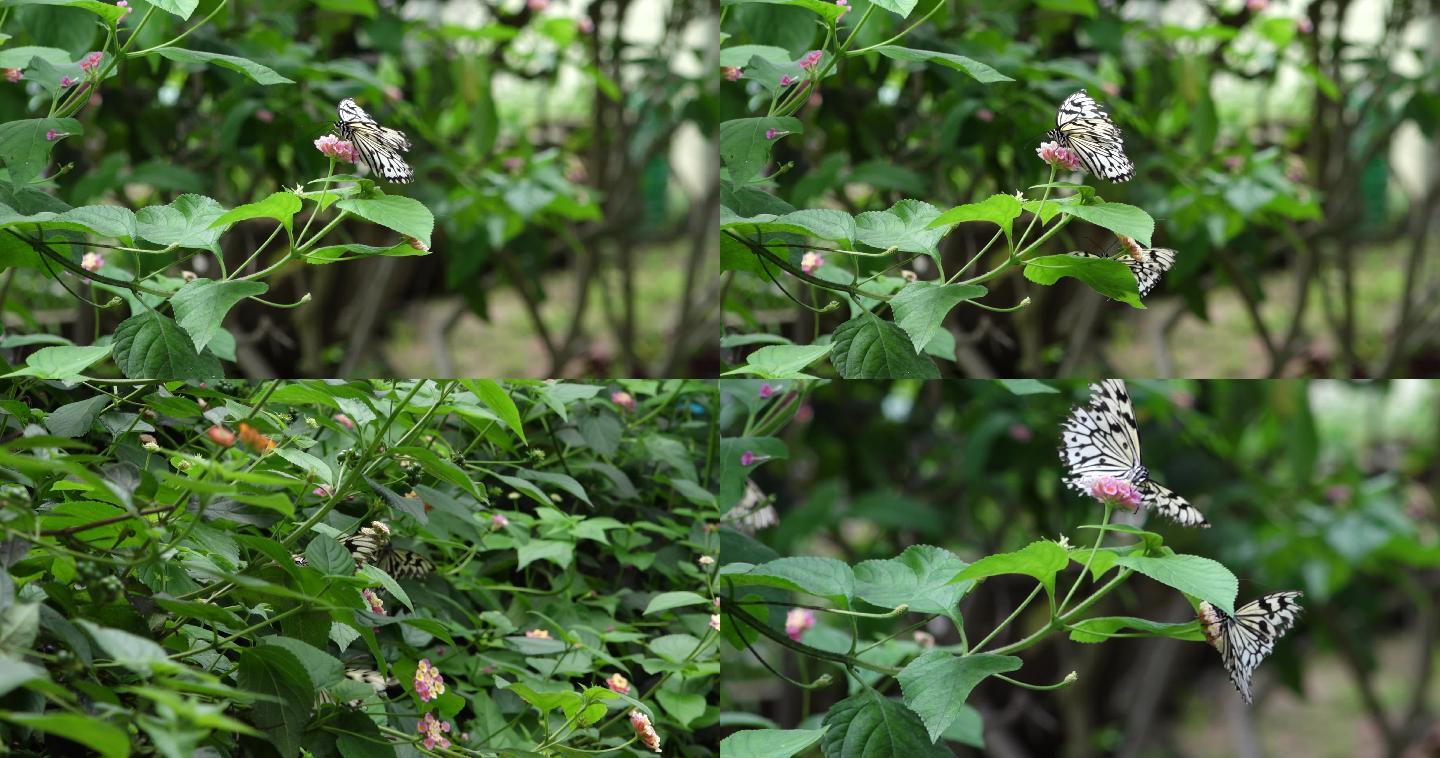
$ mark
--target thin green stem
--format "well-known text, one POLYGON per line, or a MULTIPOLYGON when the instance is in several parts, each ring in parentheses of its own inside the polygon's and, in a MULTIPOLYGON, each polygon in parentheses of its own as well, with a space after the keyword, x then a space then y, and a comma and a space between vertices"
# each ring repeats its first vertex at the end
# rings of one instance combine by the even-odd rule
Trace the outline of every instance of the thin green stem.
POLYGON ((1113 502, 1107 499, 1104 503, 1104 515, 1096 537, 1082 570, 1072 585, 1059 606, 1059 612, 1063 613, 1079 586, 1084 580, 1107 530, 1113 511, 1113 502))
POLYGON ((1038 583, 1028 596, 1016 608, 1012 613, 1008 616, 987 635, 967 651, 966 655, 974 654, 982 649, 1022 613, 1039 593, 1043 589, 1043 585, 1038 583))
POLYGON ((182 40, 197 29, 203 26, 221 10, 226 6, 228 0, 220 0, 214 10, 198 23, 183 32, 174 38, 168 41, 147 49, 125 54, 127 57, 138 57, 160 49, 172 46, 182 40))
POLYGON ((862 55, 880 47, 889 45, 901 39, 926 21, 938 11, 945 4, 944 0, 939 0, 927 13, 900 33, 882 42, 852 51, 844 54, 848 57, 862 55))

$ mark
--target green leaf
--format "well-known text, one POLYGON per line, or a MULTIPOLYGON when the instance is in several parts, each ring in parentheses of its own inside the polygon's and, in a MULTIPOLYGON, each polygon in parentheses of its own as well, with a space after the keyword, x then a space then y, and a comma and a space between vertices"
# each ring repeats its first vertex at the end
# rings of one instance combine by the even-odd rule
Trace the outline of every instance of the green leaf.
POLYGON ((1014 195, 1004 194, 996 194, 979 203, 974 203, 958 206, 942 213, 930 223, 931 228, 947 227, 960 223, 974 221, 986 221, 998 225, 1008 237, 1012 235, 1014 219, 1018 217, 1021 211, 1021 203, 1014 195))
POLYGON ((873 0, 873 4, 883 9, 896 14, 903 19, 907 17, 914 9, 918 0, 873 0))
POLYGON ((394 579, 381 569, 373 565, 365 565, 358 570, 357 576, 365 577, 378 584, 413 612, 415 608, 406 591, 394 579))
POLYGON ((1063 254, 1037 257, 1024 262, 1024 274, 1027 279, 1040 285, 1051 285, 1065 277, 1072 277, 1083 282, 1102 295, 1128 304, 1137 309, 1145 308, 1140 299, 1137 280, 1128 267, 1116 260, 1063 254))
POLYGON ((217 201, 205 196, 185 193, 169 205, 145 207, 136 213, 137 227, 136 233, 140 237, 160 245, 208 249, 219 254, 217 243, 223 231, 211 228, 213 223, 226 212, 217 201))
MULTIPOLYGON (((33 46, 19 46, 0 50, 0 68, 13 68, 24 69, 37 57, 52 64, 65 64, 71 62, 71 55, 66 51, 55 47, 33 46)), ((114 6, 110 4, 109 9, 117 14, 121 11, 114 6)))
POLYGON ((127 758, 131 753, 130 740, 125 731, 96 717, 70 714, 41 714, 12 712, 0 710, 0 719, 83 745, 95 751, 104 758, 127 758))
POLYGON ((83 135, 83 129, 79 121, 69 118, 56 119, 54 118, 15 120, 0 124, 0 161, 8 168, 11 182, 17 185, 23 185, 40 175, 48 162, 52 148, 62 137, 83 135), (56 139, 50 140, 47 135, 52 131, 56 133, 56 139))
POLYGON ((830 358, 840 376, 846 379, 939 378, 938 368, 927 358, 919 355, 909 336, 897 325, 866 312, 838 326, 832 334, 833 350, 830 358))
POLYGON ((260 638, 264 644, 256 647, 273 646, 284 649, 294 656, 304 668, 314 689, 319 689, 344 679, 344 666, 340 660, 305 642, 295 638, 276 635, 271 635, 260 638))
POLYGON ((1154 228, 1154 220, 1148 213, 1137 207, 1121 203, 1099 203, 1084 205, 1076 203, 1066 203, 1059 206, 1060 213, 1071 215, 1107 229, 1117 234, 1133 238, 1143 247, 1150 247, 1154 228))
POLYGON ((1109 639, 1108 635, 1127 629, 1150 633, 1154 635, 1192 641, 1203 641, 1205 638, 1198 621, 1192 620, 1187 622, 1171 623, 1153 621, 1139 618, 1119 616, 1120 617, 1098 617, 1085 619, 1071 626, 1069 637, 1071 641, 1086 643, 1098 643, 1109 639))
POLYGON ((723 375, 751 374, 770 379, 795 379, 814 378, 802 372, 806 367, 829 354, 834 345, 771 345, 760 348, 749 355, 745 365, 727 372, 723 375))
POLYGON ((195 350, 192 338, 171 319, 153 310, 147 310, 123 321, 113 333, 114 361, 126 378, 139 379, 191 380, 206 381, 222 378, 222 373, 218 361, 212 356, 202 356, 195 350))
POLYGON ((734 732, 723 739, 720 744, 720 753, 727 758, 791 758, 818 742, 824 734, 824 730, 792 730, 765 729, 761 730, 745 730, 734 732))
POLYGON ((651 599, 642 615, 649 615, 680 607, 695 605, 707 605, 712 602, 705 597, 693 592, 685 591, 672 591, 658 594, 651 599))
POLYGON ((783 557, 760 565, 737 563, 726 564, 718 573, 737 586, 758 585, 776 587, 806 593, 836 601, 849 600, 854 596, 856 585, 856 576, 849 565, 836 559, 810 556, 783 557))
POLYGON ((257 218, 272 218, 280 221, 287 230, 292 230, 293 216, 302 209, 302 202, 292 191, 276 191, 261 201, 239 206, 225 213, 214 221, 210 226, 226 228, 239 221, 257 218))
POLYGON ((377 198, 349 198, 339 201, 336 205, 343 210, 417 240, 427 248, 431 247, 431 236, 434 225, 433 213, 423 204, 412 198, 401 196, 388 195, 377 198))
POLYGON ((940 214, 934 206, 918 200, 907 199, 901 201, 888 210, 862 213, 855 217, 858 241, 877 248, 886 249, 893 247, 900 251, 923 253, 939 260, 937 244, 946 234, 946 230, 933 228, 932 223, 940 214))
POLYGON ((1041 581, 1049 592, 1053 594, 1055 575, 1069 564, 1069 553, 1057 543, 1046 540, 1039 540, 1018 551, 987 556, 971 564, 953 578, 952 582, 980 579, 1003 574, 1019 574, 1031 576, 1041 581))
POLYGON ((729 120, 721 123, 719 152, 722 167, 728 172, 730 181, 737 185, 749 183, 769 162, 774 143, 784 133, 798 134, 804 131, 800 121, 792 117, 760 117, 729 120), (777 135, 773 140, 765 135, 773 129, 777 135))
POLYGON ((910 662, 896 677, 901 686, 905 704, 920 717, 932 741, 937 740, 959 715, 971 691, 986 677, 1019 669, 1023 663, 1016 657, 983 653, 967 656, 959 656, 939 650, 931 650, 910 662))
POLYGON ((950 311, 961 302, 982 297, 987 293, 986 287, 978 285, 942 285, 929 281, 916 281, 908 284, 890 300, 890 304, 895 314, 895 323, 908 334, 912 345, 918 354, 932 340, 950 311))
POLYGON ((888 758, 902 756, 906 758, 951 758, 951 752, 926 737, 926 727, 917 714, 899 702, 868 688, 830 707, 822 722, 826 730, 821 744, 824 758, 888 758))
POLYGON ((49 681, 49 676, 47 670, 16 657, 0 652, 0 698, 19 687, 36 680, 49 681))
POLYGON ((87 434, 99 413, 109 405, 111 398, 102 394, 96 396, 64 405, 57 408, 48 415, 44 421, 46 429, 56 436, 72 439, 87 434))
POLYGON ((950 583, 951 579, 967 567, 966 563, 948 550, 928 545, 913 545, 894 559, 865 561, 854 567, 856 596, 879 607, 892 609, 906 603, 911 612, 949 614, 974 583, 950 583))
POLYGON ((423 250, 411 245, 408 241, 402 241, 389 246, 375 246, 356 243, 344 243, 310 249, 302 254, 304 262, 314 265, 323 265, 378 256, 389 257, 408 257, 430 255, 430 250, 423 250))
POLYGON ((671 634, 661 636, 651 640, 648 646, 651 651, 664 660, 674 663, 680 663, 693 658, 703 642, 690 634, 671 634))
POLYGON ((1238 591, 1238 581, 1228 568, 1212 559, 1192 555, 1175 554, 1159 557, 1151 557, 1132 555, 1120 557, 1115 563, 1127 567, 1200 600, 1207 601, 1229 614, 1234 615, 1233 604, 1238 591))
POLYGON ((329 576, 351 576, 355 569, 354 557, 348 549, 336 539, 323 535, 317 535, 310 542, 303 553, 311 567, 329 576))
POLYGON ((780 215, 762 214, 750 217, 737 217, 722 208, 721 230, 734 230, 742 234, 757 235, 764 233, 791 233, 846 244, 853 244, 857 231, 855 219, 845 212, 832 209, 806 209, 780 215))
POLYGON ((547 540, 537 540, 517 546, 517 552, 518 558, 517 569, 523 569, 531 563, 538 560, 547 560, 564 568, 568 567, 574 559, 575 543, 547 540))
POLYGON ((489 379, 480 379, 476 380, 465 380, 461 383, 475 395, 477 399, 492 411, 514 432, 521 442, 527 444, 522 422, 519 412, 512 398, 497 381, 489 379))
POLYGON ((168 659, 168 655, 162 647, 151 639, 139 636, 123 630, 100 626, 85 619, 75 619, 76 623, 85 629, 101 648, 117 663, 137 673, 147 674, 154 670, 167 671, 177 669, 178 665, 168 659))
POLYGON ((919 50, 893 45, 883 45, 870 50, 892 59, 913 62, 931 62, 957 70, 967 74, 977 81, 987 84, 1014 80, 985 64, 966 57, 937 51, 919 50))
POLYGON ((1054 394, 1060 392, 1055 388, 1036 379, 996 379, 998 383, 1013 394, 1021 396, 1039 394, 1054 394))
POLYGON ((28 225, 43 225, 47 231, 62 230, 94 233, 103 237, 118 238, 133 238, 136 232, 136 218, 134 213, 127 208, 101 205, 73 208, 61 213, 41 212, 25 216, 0 205, 0 227, 24 227, 28 225))
POLYGON ((243 650, 239 655, 237 679, 240 687, 262 696, 254 701, 251 723, 268 734, 273 745, 282 755, 294 756, 298 754, 301 738, 314 702, 315 692, 301 663, 293 653, 274 645, 264 645, 243 650))
POLYGON ((188 63, 213 64, 244 74, 261 85, 290 84, 295 83, 266 66, 242 57, 173 47, 164 47, 152 53, 174 61, 188 63))
POLYGON ((43 348, 27 357, 25 367, 9 373, 0 378, 8 378, 20 376, 33 376, 41 379, 66 381, 82 377, 85 369, 110 355, 113 345, 102 346, 55 346, 43 348))
POLYGON ((756 3, 782 5, 802 8, 813 12, 819 15, 828 22, 836 22, 846 10, 832 2, 825 2, 821 0, 722 0, 723 6, 756 3))
POLYGON ((194 12, 198 6, 200 0, 151 0, 150 3, 156 7, 177 16, 182 20, 187 20, 194 12))
POLYGON ((683 693, 662 689, 657 692, 655 696, 664 710, 684 728, 689 729, 692 722, 703 716, 706 710, 706 699, 704 695, 697 693, 683 693))
POLYGON ((742 497, 746 480, 754 469, 764 461, 788 458, 788 448, 783 441, 772 437, 740 437, 722 439, 720 443, 720 471, 719 504, 722 512, 728 512, 742 497), (745 466, 742 459, 747 451, 756 457, 758 462, 745 466))
MULTIPOLYGON (((1082 15, 1092 18, 1097 16, 1098 10, 1095 0, 1037 0, 1037 5, 1045 10, 1082 15)), ((1284 21, 1293 28, 1293 24, 1288 18, 1284 21)))
MULTIPOLYGON (((791 62, 790 54, 785 48, 763 45, 738 45, 721 49, 719 66, 726 67, 741 68, 750 63, 751 59, 757 56, 772 63, 780 64, 791 62)), ((4 52, 0 52, 2 58, 4 52)))
POLYGON ((960 708, 960 714, 950 726, 942 735, 943 739, 956 742, 983 750, 985 746, 984 739, 984 728, 982 716, 975 708, 965 705, 960 708))
POLYGON ((222 281, 207 279, 196 279, 185 284, 170 300, 177 324, 190 335, 195 351, 203 351, 214 338, 230 309, 239 302, 249 297, 261 295, 268 290, 268 285, 260 282, 244 281, 222 281))

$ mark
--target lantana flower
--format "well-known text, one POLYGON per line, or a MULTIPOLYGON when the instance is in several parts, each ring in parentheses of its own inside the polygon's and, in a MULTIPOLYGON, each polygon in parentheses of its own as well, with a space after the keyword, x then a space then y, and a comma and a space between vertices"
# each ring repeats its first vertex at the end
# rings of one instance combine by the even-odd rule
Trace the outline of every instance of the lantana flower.
POLYGON ((812 274, 824 264, 824 259, 822 254, 816 251, 807 251, 802 257, 800 266, 803 272, 807 274, 812 274))
POLYGON ((6 81, 13 83, 18 82, 23 78, 23 71, 19 68, 6 68, 2 70, 6 81))
POLYGON ((116 6, 123 9, 123 13, 117 20, 117 24, 122 23, 131 11, 131 9, 127 0, 117 0, 116 6))
POLYGON ((361 594, 372 613, 383 616, 387 614, 381 598, 371 589, 361 589, 361 594))
POLYGON ((351 163, 356 163, 358 155, 357 151, 353 144, 332 134, 326 134, 314 140, 315 147, 324 155, 351 163))
POLYGON ((720 614, 710 614, 709 624, 710 628, 718 632, 721 628, 720 614))
POLYGON ((414 678, 414 689, 418 697, 423 701, 428 702, 445 693, 445 687, 443 677, 437 668, 432 665, 427 659, 422 659, 417 667, 414 678))
POLYGON ((632 709, 629 716, 632 727, 645 747, 657 753, 661 752, 661 741, 648 715, 637 709, 632 709))
POLYGON ((453 744, 443 735, 451 730, 451 722, 437 720, 432 712, 427 712, 424 717, 417 725, 417 731, 425 736, 423 743, 426 750, 433 750, 437 747, 445 750, 453 744))
POLYGON ((629 681, 620 673, 616 672, 605 681, 607 687, 613 691, 623 695, 628 695, 631 689, 629 681))
POLYGON ((79 64, 82 70, 88 72, 98 67, 103 59, 103 53, 99 52, 92 52, 85 57, 79 64))
POLYGON ((785 631, 792 640, 799 642, 805 632, 816 625, 816 617, 812 610, 804 608, 792 608, 787 614, 785 624, 785 631))
POLYGON ((632 395, 627 392, 621 391, 616 391, 611 394, 611 401, 628 412, 634 412, 636 408, 636 402, 632 395))
POLYGON ((497 513, 491 517, 490 522, 493 528, 498 529, 504 529, 509 523, 508 518, 502 514, 497 513))
POLYGON ((808 70, 814 68, 821 60, 824 54, 819 50, 812 50, 800 59, 800 66, 804 69, 808 70))
POLYGON ((1143 495, 1130 482, 1109 476, 1095 477, 1087 484, 1086 489, 1092 497, 1104 503, 1122 507, 1132 511, 1137 510, 1143 501, 1143 495))
POLYGON ((548 630, 538 628, 525 631, 525 636, 529 638, 548 639, 552 638, 548 630))
POLYGON ((104 256, 95 252, 86 252, 82 258, 81 267, 88 271, 94 272, 99 270, 104 264, 104 256))
POLYGON ((1046 162, 1072 171, 1078 169, 1080 164, 1078 155, 1054 141, 1043 143, 1037 150, 1037 155, 1046 162))

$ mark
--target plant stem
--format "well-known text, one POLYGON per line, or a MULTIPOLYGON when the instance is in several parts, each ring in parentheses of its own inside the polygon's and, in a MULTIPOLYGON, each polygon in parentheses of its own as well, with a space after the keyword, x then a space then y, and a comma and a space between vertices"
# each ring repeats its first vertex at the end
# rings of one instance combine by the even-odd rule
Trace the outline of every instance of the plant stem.
POLYGON ((1084 580, 1107 530, 1113 511, 1113 503, 1107 499, 1104 504, 1104 514, 1101 525, 1083 568, 1060 604, 1058 611, 1062 614, 1069 602, 1073 597, 1078 587, 1084 580))
POLYGON ((970 649, 965 655, 969 655, 978 652, 1023 612, 1039 593, 1043 589, 1043 585, 1037 582, 1037 585, 1021 604, 986 636, 970 649))

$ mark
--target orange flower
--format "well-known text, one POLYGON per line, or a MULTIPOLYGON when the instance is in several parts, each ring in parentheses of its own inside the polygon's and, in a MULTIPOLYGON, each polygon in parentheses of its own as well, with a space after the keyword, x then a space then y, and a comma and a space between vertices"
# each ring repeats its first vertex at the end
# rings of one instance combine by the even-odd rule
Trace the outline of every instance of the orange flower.
POLYGON ((239 437, 242 444, 263 455, 267 453, 276 447, 276 443, 247 423, 241 422, 239 426, 239 437))

